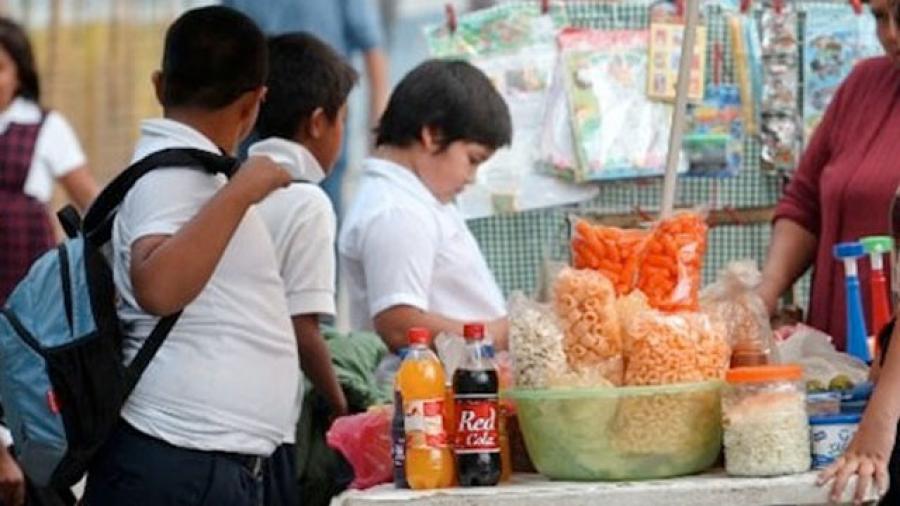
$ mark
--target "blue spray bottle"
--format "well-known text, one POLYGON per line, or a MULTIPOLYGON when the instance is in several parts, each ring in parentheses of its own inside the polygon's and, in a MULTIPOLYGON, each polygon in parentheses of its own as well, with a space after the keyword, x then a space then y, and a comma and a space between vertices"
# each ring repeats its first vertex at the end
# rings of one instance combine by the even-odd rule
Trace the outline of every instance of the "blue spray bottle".
POLYGON ((867 333, 863 310, 857 264, 857 259, 865 255, 865 250, 862 244, 858 242, 848 242, 835 245, 833 252, 836 259, 843 261, 844 265, 846 294, 847 352, 869 364, 871 358, 867 342, 867 333))

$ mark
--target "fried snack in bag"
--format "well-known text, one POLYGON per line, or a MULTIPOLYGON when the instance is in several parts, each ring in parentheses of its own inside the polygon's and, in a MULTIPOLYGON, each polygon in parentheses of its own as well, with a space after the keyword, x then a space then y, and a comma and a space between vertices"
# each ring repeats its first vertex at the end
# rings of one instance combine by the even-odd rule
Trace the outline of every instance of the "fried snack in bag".
POLYGON ((708 227, 703 216, 699 213, 690 212, 677 214, 673 217, 660 221, 655 227, 647 243, 638 274, 638 288, 646 294, 652 307, 667 312, 696 311, 700 308, 698 298, 701 282, 702 261, 706 251, 708 227))
POLYGON ((648 300, 645 294, 639 290, 635 290, 628 295, 618 298, 616 302, 616 309, 619 321, 623 343, 623 348, 626 358, 630 350, 631 345, 628 333, 628 327, 635 318, 641 314, 652 309, 649 305, 648 300))
POLYGON ((708 315, 697 313, 667 314, 652 310, 637 315, 628 326, 628 346, 625 385, 663 385, 694 382, 724 378, 729 365, 731 350, 727 342, 723 324, 711 320, 708 315))
POLYGON ((762 276, 753 260, 744 260, 728 264, 720 273, 716 282, 704 289, 700 295, 700 302, 703 312, 724 324, 727 337, 735 355, 732 359, 732 366, 746 366, 761 365, 772 361, 770 356, 774 351, 774 337, 767 311, 763 302, 755 290, 762 280, 762 276))
POLYGON ((532 301, 519 291, 511 295, 509 303, 510 336, 510 351, 512 358, 514 381, 517 388, 542 389, 558 385, 569 372, 563 343, 564 334, 552 307, 532 301))
POLYGON ((599 271, 613 283, 617 295, 626 295, 634 289, 643 248, 649 233, 643 230, 631 230, 592 224, 583 218, 573 218, 574 230, 571 245, 573 266, 577 269, 593 269, 599 271))
POLYGON ((592 270, 580 270, 565 268, 559 274, 554 285, 553 304, 565 332, 564 346, 568 363, 573 370, 587 374, 593 371, 599 371, 602 376, 615 385, 621 385, 623 365, 621 331, 615 306, 616 294, 611 282, 601 274, 592 270))

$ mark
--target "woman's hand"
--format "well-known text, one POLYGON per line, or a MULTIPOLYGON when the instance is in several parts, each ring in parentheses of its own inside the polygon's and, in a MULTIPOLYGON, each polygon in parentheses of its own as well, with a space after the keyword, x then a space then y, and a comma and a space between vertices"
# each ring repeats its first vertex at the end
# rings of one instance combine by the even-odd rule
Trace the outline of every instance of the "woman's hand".
POLYGON ((865 424, 865 418, 858 431, 845 452, 837 461, 820 473, 818 481, 819 486, 825 486, 831 483, 830 501, 837 502, 841 500, 849 480, 852 476, 857 475, 856 489, 854 495, 854 504, 861 504, 865 499, 874 481, 879 495, 884 495, 889 487, 888 462, 894 445, 896 434, 896 426, 889 424, 865 424))

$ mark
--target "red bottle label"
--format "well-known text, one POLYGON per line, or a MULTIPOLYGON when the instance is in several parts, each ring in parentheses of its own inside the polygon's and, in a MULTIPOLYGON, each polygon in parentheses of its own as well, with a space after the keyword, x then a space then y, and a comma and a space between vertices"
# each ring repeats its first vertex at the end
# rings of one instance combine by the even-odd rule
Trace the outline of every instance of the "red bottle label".
POLYGON ((443 399, 432 399, 430 400, 404 400, 403 404, 405 417, 404 424, 407 448, 441 448, 447 446, 447 436, 443 426, 443 399))
POLYGON ((475 453, 500 452, 499 437, 499 405, 497 396, 471 395, 457 395, 455 400, 456 414, 456 424, 455 453, 475 453))

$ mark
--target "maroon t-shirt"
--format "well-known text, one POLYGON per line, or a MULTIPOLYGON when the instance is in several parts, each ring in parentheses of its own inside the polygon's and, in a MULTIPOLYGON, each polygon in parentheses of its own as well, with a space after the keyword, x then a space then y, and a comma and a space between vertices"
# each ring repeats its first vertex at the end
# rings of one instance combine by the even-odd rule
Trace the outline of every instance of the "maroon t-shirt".
MULTIPOLYGON (((788 219, 797 223, 818 237, 808 319, 811 325, 832 335, 839 349, 845 349, 845 296, 843 267, 832 257, 832 247, 839 242, 857 240, 864 236, 890 234, 890 207, 900 179, 900 72, 885 56, 864 61, 857 65, 836 93, 822 121, 804 154, 793 178, 777 207, 775 220, 788 219)), ((870 321, 869 304, 869 261, 863 258, 859 263, 867 326, 870 321)), ((878 330, 867 329, 870 336, 878 330)))

